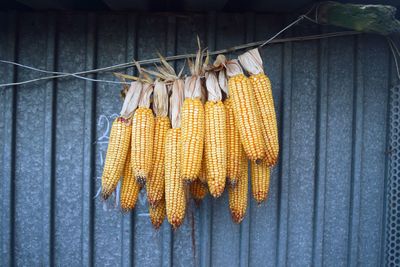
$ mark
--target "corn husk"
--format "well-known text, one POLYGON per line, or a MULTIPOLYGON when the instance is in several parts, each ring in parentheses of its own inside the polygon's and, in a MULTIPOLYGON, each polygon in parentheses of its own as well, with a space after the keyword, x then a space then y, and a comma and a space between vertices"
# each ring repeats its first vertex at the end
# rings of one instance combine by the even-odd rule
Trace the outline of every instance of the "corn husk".
POLYGON ((250 75, 254 75, 259 74, 264 72, 263 69, 263 63, 258 49, 256 48, 246 52, 238 57, 240 62, 246 71, 247 70, 250 74, 250 75))
POLYGON ((140 82, 135 81, 131 83, 130 87, 126 93, 122 108, 120 113, 122 117, 126 118, 131 117, 134 111, 137 107, 139 103, 140 97, 142 93, 142 83, 140 82))
POLYGON ((155 115, 160 117, 164 117, 168 115, 168 93, 166 84, 163 81, 157 80, 154 85, 154 92, 153 97, 154 101, 153 108, 155 115))

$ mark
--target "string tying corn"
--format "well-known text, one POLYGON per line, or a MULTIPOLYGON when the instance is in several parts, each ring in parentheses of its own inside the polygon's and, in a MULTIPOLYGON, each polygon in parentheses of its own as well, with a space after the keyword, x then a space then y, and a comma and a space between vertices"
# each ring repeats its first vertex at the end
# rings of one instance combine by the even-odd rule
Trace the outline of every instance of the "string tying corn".
POLYGON ((149 84, 144 84, 139 104, 139 108, 136 110, 132 120, 132 157, 132 166, 135 177, 141 185, 144 185, 152 166, 153 156, 154 127, 154 116, 152 110, 149 108, 150 104, 150 96, 153 90, 153 85, 149 84))
POLYGON ((258 49, 253 49, 238 57, 241 63, 250 74, 250 78, 249 79, 253 89, 258 110, 261 115, 263 135, 265 141, 267 154, 265 160, 268 166, 272 166, 275 165, 278 159, 279 151, 279 147, 278 130, 275 109, 270 80, 264 73, 262 60, 260 55, 258 49))
POLYGON ((229 78, 228 83, 230 97, 232 101, 235 120, 239 131, 240 138, 247 156, 249 159, 258 163, 266 157, 266 149, 265 142, 263 138, 260 113, 257 108, 255 98, 250 80, 245 76, 237 60, 233 60, 226 63, 227 73, 229 78))
POLYGON ((221 90, 219 87, 217 78, 214 72, 206 72, 206 82, 208 94, 208 100, 205 105, 205 153, 207 176, 207 181, 211 196, 218 197, 224 192, 226 179, 227 157, 226 150, 227 146, 226 137, 226 117, 224 105, 221 100, 222 96, 221 90))
POLYGON ((102 198, 107 199, 114 191, 122 174, 130 145, 132 129, 131 120, 132 112, 136 109, 141 91, 141 87, 137 87, 137 83, 133 82, 130 87, 125 97, 122 109, 120 113, 121 115, 114 120, 112 124, 109 140, 102 177, 102 198))
POLYGON ((164 168, 165 150, 165 142, 167 131, 171 128, 170 121, 168 117, 168 95, 167 88, 164 82, 156 81, 154 89, 154 103, 153 108, 156 115, 154 132, 153 165, 150 172, 149 178, 146 185, 147 193, 147 197, 150 205, 155 206, 164 198, 165 184, 164 168))

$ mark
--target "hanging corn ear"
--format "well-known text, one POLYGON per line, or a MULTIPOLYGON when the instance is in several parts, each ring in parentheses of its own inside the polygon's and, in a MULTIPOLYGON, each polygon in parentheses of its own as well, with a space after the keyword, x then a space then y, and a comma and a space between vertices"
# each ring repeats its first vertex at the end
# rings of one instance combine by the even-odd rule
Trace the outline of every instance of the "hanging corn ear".
POLYGON ((186 79, 185 84, 185 100, 182 109, 182 134, 181 177, 187 182, 191 182, 198 178, 200 173, 203 150, 204 134, 204 108, 200 98, 201 96, 201 88, 200 77, 196 76, 191 76, 186 79))
POLYGON ((164 220, 166 215, 166 211, 165 200, 163 199, 161 199, 158 204, 157 206, 153 206, 149 205, 149 214, 152 224, 155 229, 159 229, 162 224, 164 220))
POLYGON ((185 92, 184 90, 185 100, 182 109, 182 149, 181 176, 185 182, 189 183, 197 179, 200 174, 204 143, 204 107, 201 99, 203 98, 201 76, 203 76, 203 53, 201 49, 199 39, 198 40, 198 44, 199 48, 196 56, 195 63, 188 59, 188 62, 192 76, 186 78, 185 83, 185 92))
POLYGON ((266 144, 267 150, 266 149, 267 154, 265 160, 269 167, 275 165, 278 159, 279 151, 279 145, 277 121, 276 116, 273 97, 271 87, 271 83, 268 77, 264 73, 262 60, 260 55, 258 49, 253 49, 238 57, 241 63, 250 74, 249 79, 252 85, 258 109, 261 115, 263 130, 263 136, 266 144))
POLYGON ((121 208, 123 212, 127 212, 131 210, 135 207, 139 194, 141 187, 134 176, 133 173, 131 166, 131 158, 130 151, 129 151, 126 159, 122 181, 120 198, 120 202, 121 208))
POLYGON ((232 101, 235 120, 239 131, 241 141, 247 156, 250 160, 259 162, 266 157, 266 148, 262 133, 261 116, 257 108, 255 98, 250 81, 244 74, 237 60, 232 60, 227 63, 227 73, 229 77, 228 84, 230 97, 232 101))
POLYGON ((239 177, 242 166, 243 160, 242 158, 243 154, 243 147, 240 140, 239 130, 238 129, 235 122, 234 113, 232 105, 232 100, 228 97, 224 102, 226 112, 227 144, 227 181, 229 184, 234 186, 236 184, 239 177))
POLYGON ((186 210, 186 203, 185 186, 180 174, 181 154, 181 139, 180 116, 180 111, 183 98, 183 88, 181 80, 176 80, 173 86, 173 90, 171 98, 171 110, 170 108, 171 116, 172 128, 167 131, 165 146, 165 188, 166 210, 168 220, 174 229, 178 228, 182 223, 184 219, 186 210))
POLYGON ((153 158, 154 126, 154 116, 152 110, 149 108, 150 104, 150 96, 153 90, 153 85, 145 84, 143 88, 139 104, 139 108, 135 111, 132 121, 132 140, 131 144, 132 148, 132 166, 135 177, 141 185, 144 185, 153 164, 153 158))
POLYGON ((260 203, 266 200, 268 196, 270 181, 270 169, 267 163, 263 161, 262 163, 258 165, 253 162, 251 162, 251 178, 252 194, 255 200, 259 203, 260 203))
POLYGON ((153 108, 156 115, 155 120, 153 158, 153 166, 151 169, 149 177, 146 184, 147 196, 150 205, 155 206, 164 198, 165 184, 164 166, 165 152, 165 139, 167 131, 171 128, 170 121, 168 117, 168 95, 165 83, 156 80, 154 91, 154 103, 153 108))
POLYGON ((208 100, 205 105, 205 153, 207 176, 207 181, 210 193, 214 197, 219 197, 224 191, 226 179, 227 157, 226 151, 227 147, 226 136, 226 117, 224 105, 221 100, 222 96, 215 73, 208 71, 206 75, 207 79, 206 81, 208 94, 208 100))
POLYGON ((192 197, 198 205, 202 201, 207 194, 208 191, 207 186, 198 179, 195 180, 195 181, 190 184, 190 192, 192 197))
POLYGON ((102 198, 107 199, 115 189, 122 174, 130 145, 132 129, 131 120, 132 112, 136 109, 141 91, 142 88, 134 82, 131 85, 126 95, 120 117, 116 118, 112 124, 107 152, 102 177, 102 198))
POLYGON ((232 219, 236 223, 240 223, 243 219, 245 215, 247 207, 248 197, 248 177, 247 158, 243 164, 244 167, 241 170, 241 176, 238 181, 235 187, 230 186, 228 187, 229 199, 229 205, 231 212, 232 219))

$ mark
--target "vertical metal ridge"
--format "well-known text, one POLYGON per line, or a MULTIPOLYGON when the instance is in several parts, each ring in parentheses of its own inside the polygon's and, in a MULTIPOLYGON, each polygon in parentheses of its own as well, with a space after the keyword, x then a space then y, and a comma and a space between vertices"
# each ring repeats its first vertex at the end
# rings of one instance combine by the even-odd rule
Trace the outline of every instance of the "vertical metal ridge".
MULTIPOLYGON (((248 181, 249 186, 248 189, 248 199, 247 216, 242 222, 240 226, 240 236, 239 241, 240 239, 239 258, 239 266, 243 267, 249 265, 250 238, 251 224, 251 208, 252 204, 251 183, 251 173, 248 167, 248 174, 250 179, 248 181)), ((249 13, 245 15, 246 29, 244 38, 246 42, 253 42, 255 38, 255 13, 249 13)))
POLYGON ((384 178, 385 176, 384 191, 383 206, 382 221, 383 225, 382 225, 381 248, 379 252, 379 261, 382 266, 385 266, 386 250, 388 235, 388 230, 390 206, 391 177, 392 176, 390 168, 391 160, 392 160, 390 152, 391 148, 392 136, 392 128, 391 119, 394 114, 391 108, 393 96, 392 98, 393 91, 392 88, 396 81, 395 67, 393 61, 393 54, 390 54, 388 60, 388 69, 389 75, 388 79, 390 91, 387 106, 386 123, 387 127, 386 132, 386 146, 385 173, 384 178))
MULTIPOLYGON (((387 152, 389 148, 390 138, 389 139, 391 125, 390 122, 391 111, 390 104, 391 104, 390 93, 386 94, 386 107, 385 134, 386 132, 385 139, 385 151, 384 155, 385 155, 384 181, 381 186, 382 186, 381 194, 382 200, 382 209, 383 211, 381 215, 379 228, 381 233, 380 238, 380 248, 378 252, 378 262, 383 263, 382 256, 383 258, 384 242, 385 242, 386 216, 387 186, 389 179, 388 175, 389 171, 388 170, 389 162, 390 158, 387 152)), ((388 47, 387 46, 384 48, 386 50, 387 64, 387 70, 388 74, 387 79, 387 89, 390 90, 393 78, 391 74, 391 55, 388 47)))
POLYGON ((313 258, 313 266, 323 266, 324 222, 325 210, 325 188, 326 184, 325 179, 326 175, 327 145, 327 115, 328 97, 329 61, 328 53, 329 49, 329 40, 321 40, 319 43, 319 53, 318 57, 319 63, 319 75, 317 97, 317 117, 316 134, 315 179, 314 205, 313 232, 313 246, 312 250, 313 258))
MULTIPOLYGON (((169 266, 173 266, 173 251, 174 237, 171 226, 167 223, 163 223, 162 234, 162 266, 166 267, 169 266)), ((165 51, 167 56, 172 55, 170 54, 176 55, 177 49, 177 40, 176 36, 177 32, 177 22, 175 16, 169 16, 167 20, 168 26, 167 25, 166 44, 165 51)), ((177 66, 177 62, 173 62, 173 66, 175 70, 177 66)))
POLYGON ((356 266, 358 262, 358 241, 360 213, 360 191, 361 181, 362 155, 363 129, 363 105, 364 91, 362 65, 362 57, 361 52, 363 48, 362 43, 359 39, 363 37, 355 37, 354 54, 354 80, 354 87, 353 122, 352 141, 353 139, 351 173, 352 173, 351 190, 350 188, 351 195, 349 209, 349 232, 347 266, 356 266))
MULTIPOLYGON (((3 184, 3 196, 2 203, 3 207, 2 222, 2 259, 1 261, 3 266, 13 266, 15 262, 14 255, 15 231, 14 227, 15 215, 15 186, 14 182, 15 174, 16 130, 16 92, 17 86, 3 88, 5 95, 4 99, 5 103, 4 120, 4 128, 5 126, 4 137, 5 143, 3 148, 3 164, 2 168, 3 184)), ((6 27, 8 35, 7 39, 8 55, 8 60, 18 61, 18 51, 19 17, 13 12, 8 14, 6 27)), ((7 73, 2 77, 13 77, 11 78, 5 78, 6 81, 12 82, 16 82, 17 76, 17 67, 9 67, 9 73, 7 73)))
POLYGON ((292 43, 285 43, 283 51, 283 76, 282 74, 283 93, 281 105, 282 115, 281 125, 280 126, 282 130, 281 144, 287 144, 281 148, 281 162, 279 172, 279 181, 278 198, 279 196, 278 207, 279 212, 278 221, 278 229, 279 235, 278 239, 277 260, 277 266, 286 266, 287 262, 288 230, 288 220, 289 216, 288 211, 288 196, 290 169, 290 154, 291 126, 292 100, 291 102, 292 94, 292 62, 293 52, 292 43))
MULTIPOLYGON (((212 232, 212 219, 213 217, 212 198, 209 194, 203 201, 202 205, 200 207, 200 214, 201 218, 200 227, 200 242, 201 246, 200 253, 200 266, 203 267, 211 266, 212 258, 211 252, 212 240, 211 236, 212 232)), ((207 45, 210 50, 215 50, 216 46, 216 26, 217 18, 215 13, 211 12, 206 15, 205 18, 207 22, 207 45)))
MULTIPOLYGON (((135 211, 130 212, 132 213, 122 215, 121 230, 122 241, 121 239, 122 246, 121 265, 126 267, 134 265, 134 240, 135 218, 134 220, 135 211)), ((136 20, 137 22, 136 15, 125 15, 126 25, 126 42, 125 61, 132 61, 137 56, 136 31, 137 29, 136 20)), ((127 72, 132 75, 134 70, 130 69, 127 72)))
MULTIPOLYGON (((43 220, 42 223, 43 227, 42 232, 42 259, 44 267, 53 265, 54 261, 53 244, 54 238, 54 196, 55 192, 54 188, 55 159, 55 151, 56 107, 56 81, 54 80, 47 81, 45 86, 44 117, 44 127, 43 132, 44 136, 43 153, 43 178, 42 183, 43 205, 44 209, 42 211, 43 220)), ((46 62, 46 68, 49 70, 56 70, 56 60, 57 32, 56 28, 57 23, 55 15, 51 13, 47 13, 47 39, 46 43, 47 47, 46 51, 47 55, 46 62)))
MULTIPOLYGON (((93 197, 94 187, 94 171, 95 167, 94 152, 94 145, 96 126, 94 122, 95 121, 96 87, 95 83, 89 81, 85 81, 84 94, 84 104, 85 108, 84 121, 83 160, 82 194, 83 198, 82 207, 82 243, 81 260, 84 266, 93 266, 93 249, 94 239, 93 235, 94 221, 94 201, 93 197)), ((86 58, 85 69, 96 68, 96 41, 97 37, 96 28, 96 18, 94 14, 87 14, 86 37, 86 58)), ((94 78, 94 74, 88 76, 94 78)))

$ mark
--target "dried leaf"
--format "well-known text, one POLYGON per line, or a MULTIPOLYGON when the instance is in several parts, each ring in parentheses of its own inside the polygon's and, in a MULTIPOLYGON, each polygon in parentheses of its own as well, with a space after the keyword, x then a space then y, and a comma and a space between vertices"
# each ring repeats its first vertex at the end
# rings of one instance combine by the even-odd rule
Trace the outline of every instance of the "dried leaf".
POLYGON ((207 72, 206 75, 206 86, 208 94, 208 101, 214 101, 214 102, 222 100, 222 96, 221 89, 219 86, 218 80, 216 75, 215 72, 207 72))
POLYGON ((252 75, 263 73, 263 63, 258 49, 256 48, 246 52, 238 57, 240 62, 246 71, 247 71, 252 75))
POLYGON ((165 83, 161 81, 157 80, 154 85, 154 93, 153 97, 154 99, 154 103, 153 108, 156 116, 167 116, 168 114, 168 96, 167 87, 165 83))

